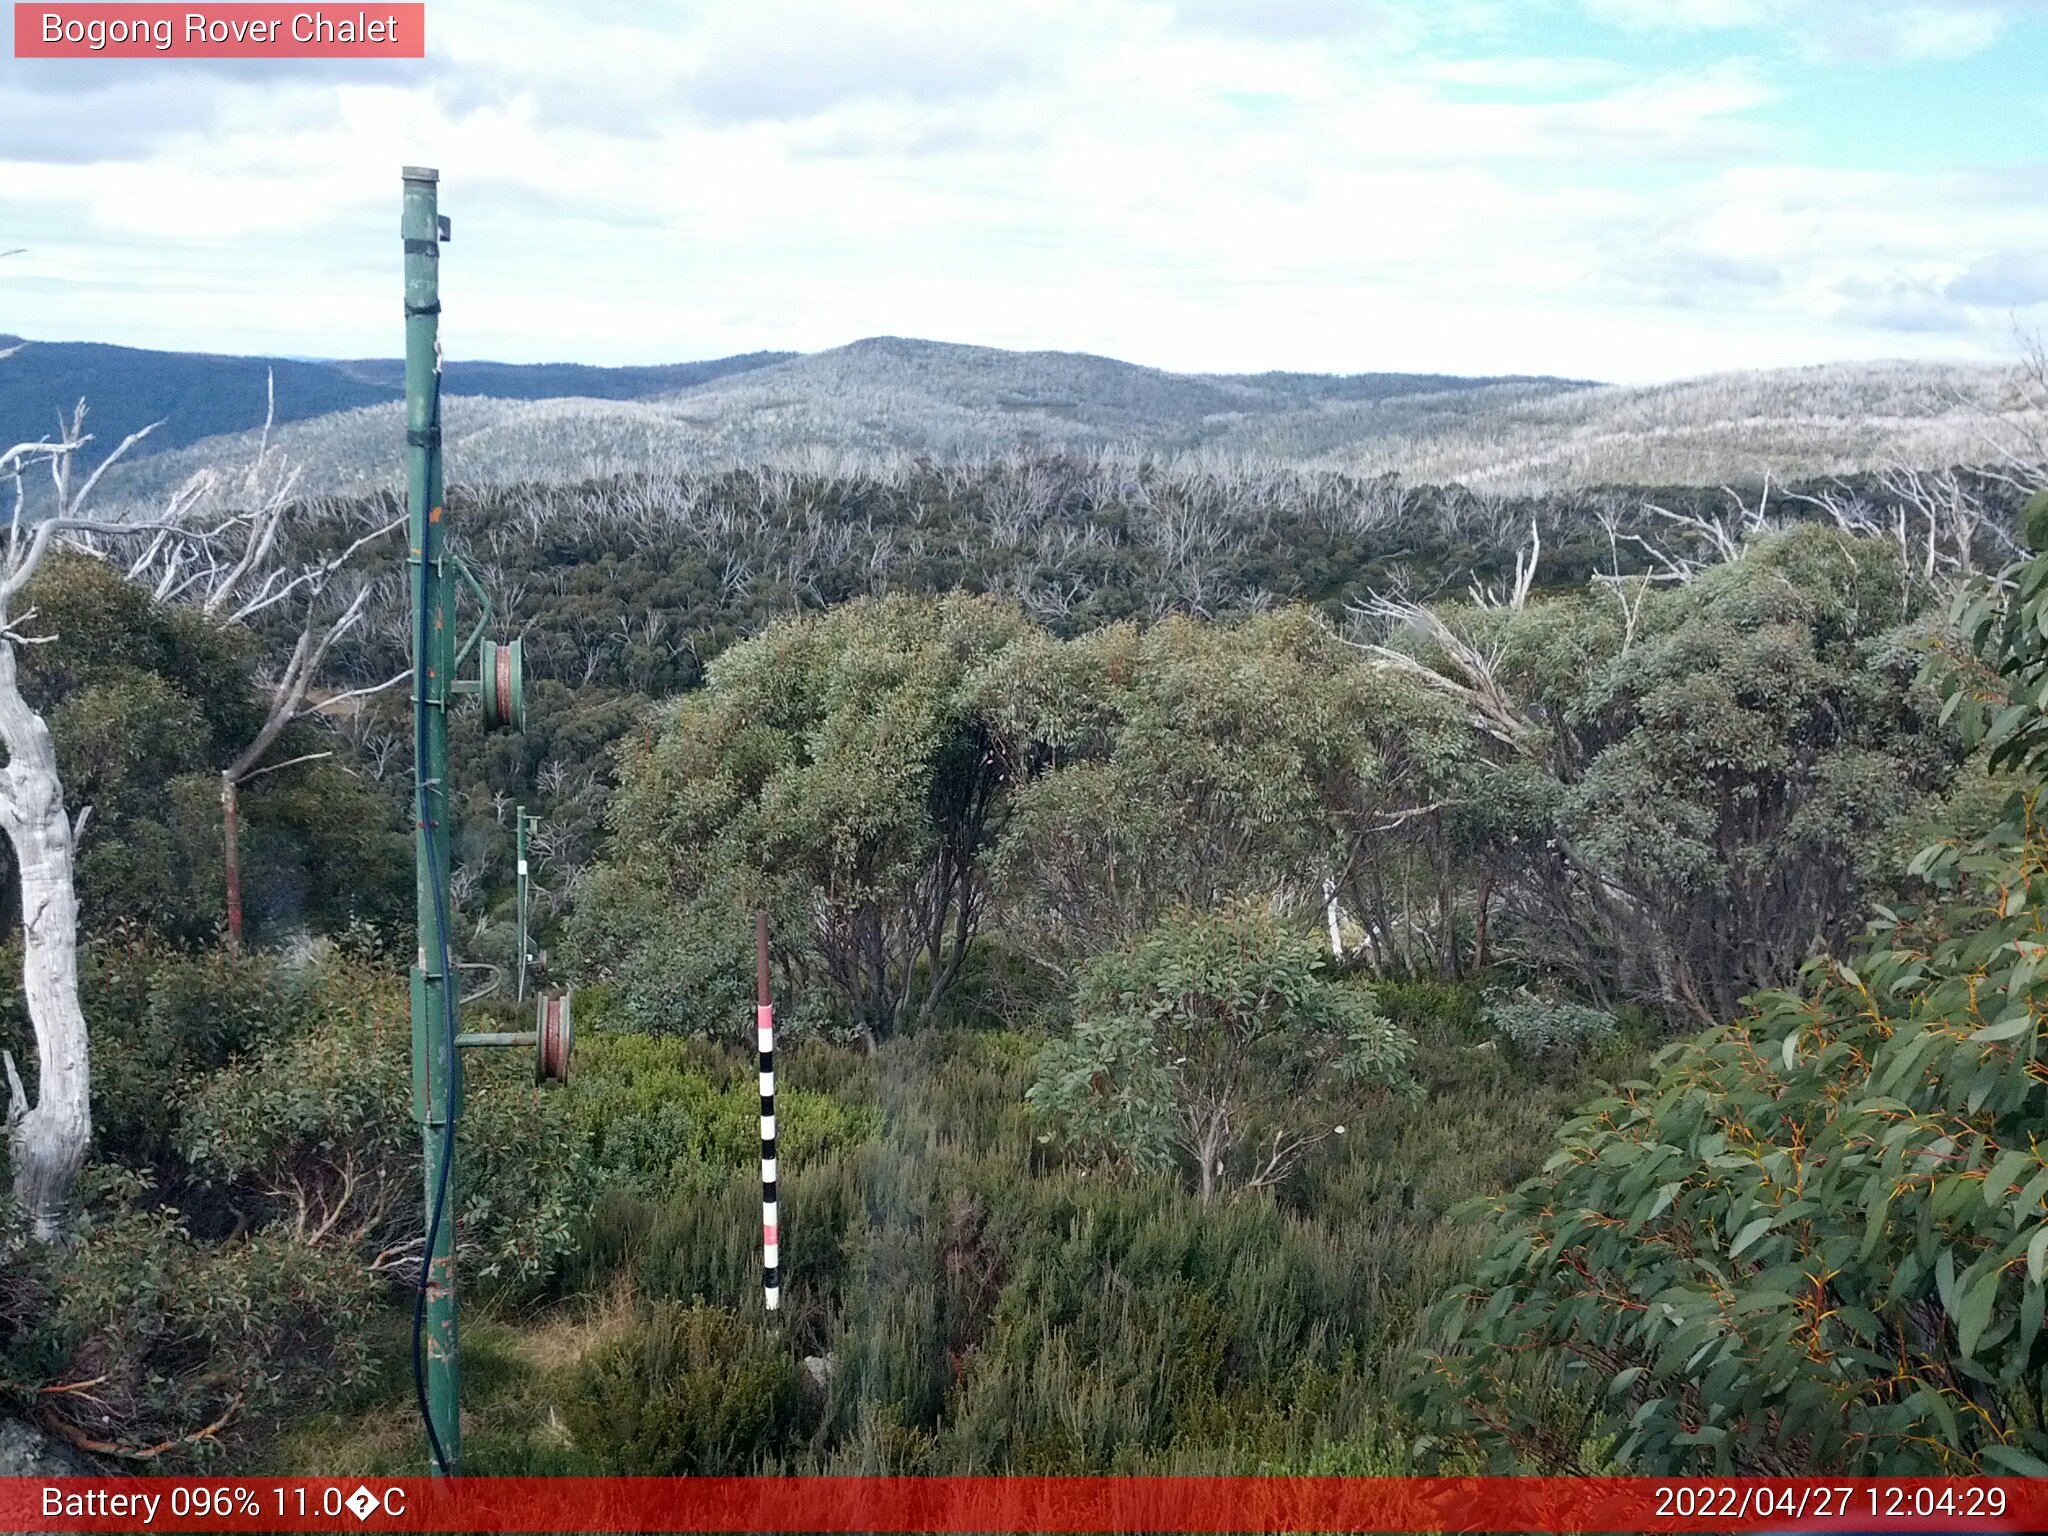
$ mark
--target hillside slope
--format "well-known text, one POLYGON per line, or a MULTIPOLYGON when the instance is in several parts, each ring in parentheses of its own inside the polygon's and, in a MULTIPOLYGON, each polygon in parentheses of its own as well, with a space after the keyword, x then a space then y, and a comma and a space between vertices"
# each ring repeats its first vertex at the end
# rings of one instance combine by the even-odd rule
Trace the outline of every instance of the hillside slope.
MULTIPOLYGON (((0 334, 0 352, 18 348, 0 362, 0 419, 19 435, 54 429, 54 412, 86 399, 96 444, 91 459, 151 422, 162 422, 135 454, 158 453, 258 426, 265 416, 267 380, 274 375, 276 420, 282 425, 402 398, 404 365, 397 359, 335 361, 169 352, 100 344, 34 341, 0 334)), ((621 400, 672 391, 782 361, 793 353, 761 352, 713 360, 653 367, 602 368, 575 364, 532 365, 451 361, 444 383, 448 394, 527 400, 568 396, 621 400)))
POLYGON ((0 349, 20 348, 0 363, 0 418, 16 436, 34 436, 54 429, 55 413, 85 399, 96 444, 92 459, 151 422, 162 423, 135 453, 160 452, 262 423, 266 404, 266 378, 275 371, 277 421, 291 422, 394 399, 400 391, 377 382, 350 377, 328 362, 167 352, 90 343, 44 342, 0 335, 0 349))
POLYGON ((1437 395, 1462 396, 1512 385, 1541 396, 1587 387, 1564 379, 1494 379, 1384 373, 1340 376, 1179 374, 1087 354, 1012 351, 879 336, 665 397, 679 418, 702 432, 708 448, 742 457, 813 443, 848 449, 898 449, 939 453, 988 452, 1030 442, 1081 447, 1127 444, 1163 453, 1200 447, 1241 423, 1352 405, 1437 395))
POLYGON ((1408 402, 1398 414, 1385 406, 1333 407, 1316 414, 1248 424, 1219 440, 1220 447, 1322 467, 1510 491, 1605 484, 1700 484, 1852 474, 1896 464, 1924 468, 1985 463, 2026 436, 2048 436, 2048 416, 2024 395, 2017 368, 1908 362, 1872 362, 1719 374, 1664 384, 1539 393, 1492 391, 1467 401, 1441 397, 1408 402))
MULTIPOLYGON (((1928 466, 1986 461, 1991 441, 2019 420, 2048 433, 2039 410, 2013 419, 2017 374, 1999 367, 1885 362, 1718 375, 1656 386, 1609 386, 1552 378, 1469 379, 1432 375, 1182 375, 1081 354, 1010 351, 877 337, 829 351, 762 363, 639 399, 455 397, 446 406, 449 476, 458 482, 567 481, 652 469, 829 454, 983 456, 1025 448, 1084 452, 1197 453, 1507 491, 1604 484, 1709 484, 1855 473, 1893 463, 1928 466)), ((396 483, 403 431, 396 402, 357 407, 293 423, 279 435, 312 489, 349 490, 396 483)), ((255 439, 245 432, 206 440, 135 466, 118 488, 144 500, 200 467, 245 460, 255 439)))
MULTIPOLYGON (((1185 375, 1085 354, 1005 351, 884 336, 821 352, 731 369, 643 399, 452 397, 446 409, 449 472, 463 480, 575 479, 675 461, 751 461, 805 452, 982 455, 1028 446, 1084 451, 1118 448, 1160 453, 1194 451, 1255 427, 1335 410, 1379 409, 1390 426, 1407 425, 1415 409, 1469 412, 1459 401, 1538 398, 1591 387, 1563 379, 1467 379, 1444 375, 1185 375)), ((402 438, 398 405, 370 405, 297 422, 281 435, 284 448, 306 467, 306 484, 333 490, 390 482, 398 470, 393 444, 402 438)), ((199 467, 239 461, 252 449, 254 434, 222 435, 138 467, 121 482, 130 495, 151 496, 199 467)))
MULTIPOLYGON (((516 364, 488 361, 450 361, 445 365, 444 390, 449 395, 525 400, 572 397, 614 400, 637 399, 684 389, 734 374, 777 364, 798 355, 790 352, 761 351, 704 361, 662 365, 604 367, 572 363, 516 364)), ((395 395, 402 394, 404 367, 402 359, 343 360, 329 365, 350 379, 385 387, 395 395)))

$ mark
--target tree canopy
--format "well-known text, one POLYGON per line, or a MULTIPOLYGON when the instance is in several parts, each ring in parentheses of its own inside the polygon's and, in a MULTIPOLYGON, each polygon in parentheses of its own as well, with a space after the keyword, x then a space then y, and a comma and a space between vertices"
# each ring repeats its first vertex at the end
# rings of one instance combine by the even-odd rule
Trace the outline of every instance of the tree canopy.
POLYGON ((2007 808, 1989 825, 1956 823, 1911 862, 1921 895, 1877 912, 1864 939, 1841 957, 1816 958, 1797 990, 1764 990, 1735 1022, 1667 1049, 1652 1079, 1623 1083, 1567 1124, 1543 1173, 1489 1208, 1502 1222, 1472 1285, 1448 1301, 1418 1402, 1442 1444, 1474 1448, 1501 1464, 1584 1470, 2048 1474, 2048 1334, 2048 1166, 2037 1137, 2047 1105, 2041 1060, 2048 858, 2039 722, 2048 658, 2038 637, 2048 606, 2048 557, 2037 556, 1963 606, 1963 634, 1988 648, 1989 671, 1953 671, 1947 709, 2016 774, 2007 808))

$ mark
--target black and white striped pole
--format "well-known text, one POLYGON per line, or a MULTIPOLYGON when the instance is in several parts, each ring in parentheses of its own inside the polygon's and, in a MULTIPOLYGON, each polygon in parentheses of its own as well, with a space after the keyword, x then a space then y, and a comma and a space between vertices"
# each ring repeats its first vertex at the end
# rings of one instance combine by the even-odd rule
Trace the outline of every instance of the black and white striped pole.
POLYGON ((756 936, 757 964, 757 1039, 761 1109, 761 1148, 763 1281, 765 1309, 772 1313, 779 1309, 779 1239, 774 1060, 774 1018, 770 987, 769 952, 769 920, 766 912, 757 913, 756 936))

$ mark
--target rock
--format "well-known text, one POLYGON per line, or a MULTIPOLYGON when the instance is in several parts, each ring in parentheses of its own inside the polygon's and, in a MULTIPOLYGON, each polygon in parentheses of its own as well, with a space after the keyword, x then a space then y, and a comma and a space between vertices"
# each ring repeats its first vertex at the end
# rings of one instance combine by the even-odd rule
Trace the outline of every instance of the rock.
POLYGON ((77 1453, 24 1420, 7 1418, 0 1420, 0 1477, 66 1477, 99 1475, 98 1470, 77 1453))
POLYGON ((803 1357, 801 1364, 807 1386, 817 1396, 822 1397, 827 1394, 836 1371, 836 1360, 832 1354, 803 1357))

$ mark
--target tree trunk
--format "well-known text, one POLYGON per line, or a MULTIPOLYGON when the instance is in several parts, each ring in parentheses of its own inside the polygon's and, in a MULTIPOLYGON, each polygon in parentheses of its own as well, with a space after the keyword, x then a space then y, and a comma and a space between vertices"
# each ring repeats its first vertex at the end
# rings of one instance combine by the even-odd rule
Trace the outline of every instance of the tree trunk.
POLYGON ((238 953, 241 947, 243 924, 238 855, 238 793, 235 779, 224 773, 222 782, 221 799, 223 807, 224 857, 228 946, 231 953, 238 953))
POLYGON ((77 978, 77 902, 73 873, 74 834, 66 814, 54 750, 46 723, 23 699, 17 686, 14 645, 0 640, 0 737, 9 759, 0 776, 0 822, 13 845, 20 877, 24 943, 24 996, 34 1036, 38 1071, 35 1103, 31 1107, 11 1057, 6 1062, 9 1089, 8 1132, 15 1196, 30 1218, 36 1239, 49 1243, 63 1232, 66 1207, 90 1139, 89 1056, 77 978))
POLYGON ((1221 1114, 1212 1112, 1199 1139, 1198 1155, 1199 1165, 1199 1200, 1204 1207, 1210 1204, 1217 1190, 1224 1136, 1224 1122, 1221 1114))

